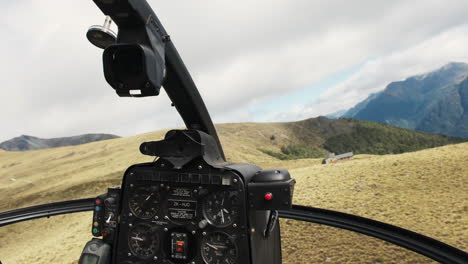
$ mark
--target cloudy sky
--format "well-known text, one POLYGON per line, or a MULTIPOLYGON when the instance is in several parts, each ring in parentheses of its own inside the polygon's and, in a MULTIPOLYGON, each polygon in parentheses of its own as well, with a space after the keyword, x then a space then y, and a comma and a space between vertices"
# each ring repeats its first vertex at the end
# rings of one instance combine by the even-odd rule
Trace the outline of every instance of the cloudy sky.
MULTIPOLYGON (((433 70, 451 61, 468 62, 468 0, 441 0, 345 1, 323 0, 243 1, 209 0, 186 1, 150 0, 151 5, 162 21, 188 67, 216 123, 254 121, 289 121, 313 117, 352 107, 371 93, 384 89, 389 82, 433 70)), ((103 79, 101 57, 102 51, 89 44, 84 34, 90 25, 103 23, 104 17, 92 1, 60 0, 20 0, 0 2, 2 13, 0 20, 0 58, 1 120, 0 141, 23 134, 45 137, 67 136, 93 132, 112 133, 124 136, 184 125, 164 93, 157 97, 141 98, 119 98, 103 79)))

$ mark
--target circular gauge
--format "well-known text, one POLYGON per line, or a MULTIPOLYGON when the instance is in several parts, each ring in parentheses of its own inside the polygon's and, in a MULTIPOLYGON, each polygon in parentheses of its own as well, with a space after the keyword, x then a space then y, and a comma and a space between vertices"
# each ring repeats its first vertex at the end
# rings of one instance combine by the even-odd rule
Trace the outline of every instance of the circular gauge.
POLYGON ((218 227, 225 227, 231 225, 237 219, 238 213, 239 202, 237 197, 236 192, 231 192, 226 190, 213 193, 206 198, 203 203, 203 214, 207 221, 212 225, 218 227))
POLYGON ((156 254, 159 247, 159 237, 157 233, 150 225, 146 224, 139 224, 129 231, 128 236, 128 242, 130 250, 135 256, 142 258, 148 258, 156 254))
POLYGON ((142 219, 148 219, 154 216, 158 211, 160 199, 159 191, 154 187, 139 187, 132 191, 132 194, 130 194, 129 203, 129 207, 131 212, 136 216, 142 219))
POLYGON ((206 264, 216 264, 220 263, 235 264, 237 263, 237 248, 235 244, 233 239, 227 234, 222 232, 214 232, 209 234, 203 238, 201 244, 202 258, 206 264))

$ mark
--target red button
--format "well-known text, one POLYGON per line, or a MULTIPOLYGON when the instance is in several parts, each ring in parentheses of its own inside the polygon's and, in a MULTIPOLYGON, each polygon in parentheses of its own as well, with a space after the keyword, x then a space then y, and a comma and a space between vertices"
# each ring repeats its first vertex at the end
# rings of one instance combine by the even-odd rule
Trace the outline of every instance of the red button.
POLYGON ((101 204, 101 200, 97 199, 96 198, 95 204, 97 205, 101 204))
POLYGON ((273 197, 272 193, 267 193, 264 195, 264 199, 268 201, 269 201, 273 199, 273 197))

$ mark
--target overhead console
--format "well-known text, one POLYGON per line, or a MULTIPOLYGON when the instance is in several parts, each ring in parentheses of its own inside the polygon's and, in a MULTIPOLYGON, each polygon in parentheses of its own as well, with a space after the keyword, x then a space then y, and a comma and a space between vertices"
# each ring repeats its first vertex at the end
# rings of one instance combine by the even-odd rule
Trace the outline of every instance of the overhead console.
POLYGON ((199 263, 212 264, 281 263, 281 255, 280 248, 279 227, 276 210, 291 208, 294 181, 286 170, 263 170, 255 165, 245 164, 229 164, 218 158, 220 153, 210 152, 213 148, 205 148, 212 143, 209 135, 195 130, 174 130, 167 133, 165 140, 141 144, 142 153, 159 156, 156 162, 132 165, 125 173, 121 188, 113 188, 105 195, 97 197, 93 223, 92 235, 102 238, 111 246, 112 263, 199 263))

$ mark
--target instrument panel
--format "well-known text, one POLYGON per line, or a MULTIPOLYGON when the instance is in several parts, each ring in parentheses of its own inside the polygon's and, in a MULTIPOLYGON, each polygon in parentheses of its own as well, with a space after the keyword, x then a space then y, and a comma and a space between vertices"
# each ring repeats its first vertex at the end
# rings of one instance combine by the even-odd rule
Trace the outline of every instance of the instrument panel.
POLYGON ((141 164, 135 167, 131 167, 127 172, 122 187, 122 197, 118 236, 116 243, 117 249, 114 256, 116 263, 159 263, 176 264, 180 263, 197 264, 234 264, 249 263, 249 245, 246 210, 246 198, 244 185, 240 177, 233 171, 209 168, 205 170, 195 166, 195 170, 172 170, 154 166, 141 164))

